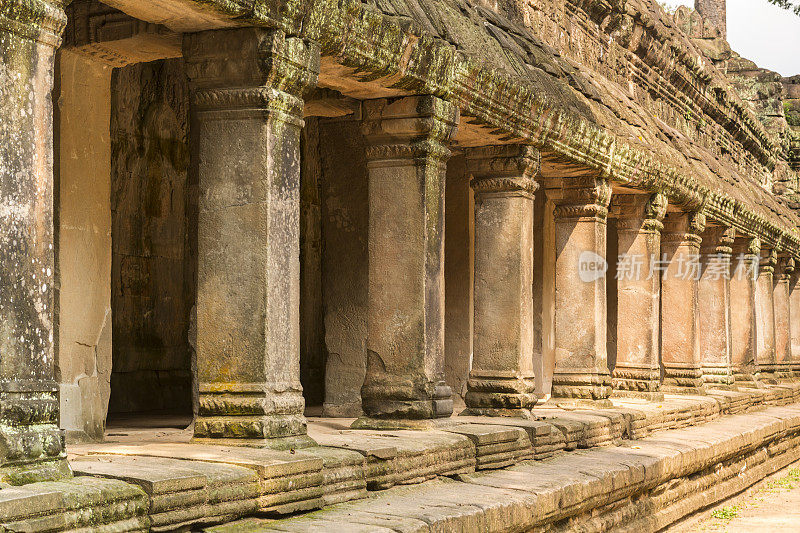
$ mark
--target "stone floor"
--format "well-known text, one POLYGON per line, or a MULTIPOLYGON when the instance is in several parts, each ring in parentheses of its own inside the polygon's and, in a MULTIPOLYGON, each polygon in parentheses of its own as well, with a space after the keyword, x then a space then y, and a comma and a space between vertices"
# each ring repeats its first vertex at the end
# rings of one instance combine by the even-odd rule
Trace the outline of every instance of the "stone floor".
POLYGON ((789 383, 735 391, 713 391, 707 396, 668 396, 659 404, 635 399, 614 399, 614 408, 592 409, 547 404, 536 408, 532 420, 456 416, 442 421, 435 431, 373 431, 348 429, 352 419, 309 418, 309 434, 320 446, 286 451, 191 443, 191 431, 175 428, 113 427, 103 443, 78 444, 68 447, 75 479, 0 490, 0 529, 34 531, 89 530, 96 531, 155 531, 210 528, 214 531, 324 531, 344 528, 348 531, 513 531, 526 529, 652 531, 662 528, 695 509, 748 486, 797 458, 800 453, 800 384, 789 383))

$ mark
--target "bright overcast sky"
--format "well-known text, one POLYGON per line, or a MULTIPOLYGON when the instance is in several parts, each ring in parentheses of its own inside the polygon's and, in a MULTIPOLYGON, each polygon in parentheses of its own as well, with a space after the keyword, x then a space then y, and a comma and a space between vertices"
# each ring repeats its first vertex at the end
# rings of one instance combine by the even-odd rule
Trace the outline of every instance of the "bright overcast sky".
MULTIPOLYGON (((734 50, 744 57, 753 60, 761 67, 776 71, 785 76, 800 74, 800 16, 772 5, 765 0, 728 0, 727 4, 728 22, 727 20, 728 40, 734 50)), ((672 6, 683 5, 694 7, 694 0, 665 0, 665 3, 672 6)))

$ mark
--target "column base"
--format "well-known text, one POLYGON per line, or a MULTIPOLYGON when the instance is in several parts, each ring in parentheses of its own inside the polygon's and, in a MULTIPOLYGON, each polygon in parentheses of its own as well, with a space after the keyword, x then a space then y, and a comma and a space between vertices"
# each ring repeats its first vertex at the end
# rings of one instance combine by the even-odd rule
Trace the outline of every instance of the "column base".
POLYGON ((51 382, 0 382, 0 483, 7 483, 13 485, 22 485, 35 482, 54 481, 72 477, 72 473, 66 459, 65 442, 65 432, 58 428, 58 420, 59 404, 57 386, 51 382))
POLYGON ((369 384, 365 384, 361 389, 363 410, 365 414, 365 418, 421 421, 425 420, 450 417, 453 412, 453 404, 451 388, 442 381, 432 382, 415 382, 411 379, 403 380, 391 379, 377 380, 368 376, 369 384))
POLYGON ((665 367, 665 373, 664 380, 661 386, 661 391, 665 393, 678 394, 706 395, 706 389, 701 368, 685 368, 665 367))
POLYGON ((612 383, 613 389, 611 397, 629 397, 651 399, 663 399, 663 394, 659 393, 660 385, 660 369, 656 368, 626 367, 618 365, 612 373, 612 383))
POLYGON ((654 392, 627 390, 620 390, 614 389, 611 394, 611 398, 628 398, 641 399, 656 402, 660 402, 664 400, 664 393, 660 391, 654 392))
POLYGON ((294 389, 275 391, 271 385, 257 383, 213 383, 200 385, 199 414, 194 423, 194 438, 199 439, 220 439, 247 440, 257 442, 267 442, 276 439, 303 437, 307 434, 306 420, 303 414, 305 402, 300 389, 294 389))
POLYGON ((703 367, 702 370, 703 380, 706 384, 713 385, 716 389, 719 386, 732 386, 736 380, 733 375, 727 367, 703 367))
POLYGON ((777 377, 774 368, 767 370, 758 370, 754 375, 755 380, 763 383, 770 384, 777 384, 777 377))
POLYGON ((612 383, 611 376, 608 372, 578 373, 572 373, 556 372, 553 377, 552 388, 552 400, 562 401, 567 400, 589 400, 593 402, 601 400, 606 400, 610 397, 612 389, 612 383))
MULTIPOLYGON (((465 401, 467 408, 475 412, 480 411, 528 411, 536 405, 538 399, 535 393, 535 381, 533 376, 516 376, 511 374, 503 375, 501 373, 472 371, 467 384, 468 391, 465 396, 465 401)), ((508 416, 506 415, 485 415, 489 416, 508 416)))

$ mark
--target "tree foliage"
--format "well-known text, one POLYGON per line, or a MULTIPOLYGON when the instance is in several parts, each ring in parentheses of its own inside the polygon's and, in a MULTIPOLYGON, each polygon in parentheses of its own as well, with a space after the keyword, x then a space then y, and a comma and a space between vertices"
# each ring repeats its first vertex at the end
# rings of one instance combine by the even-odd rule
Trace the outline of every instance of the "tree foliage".
POLYGON ((766 0, 770 3, 787 10, 793 11, 796 15, 800 16, 800 3, 794 3, 790 0, 766 0))

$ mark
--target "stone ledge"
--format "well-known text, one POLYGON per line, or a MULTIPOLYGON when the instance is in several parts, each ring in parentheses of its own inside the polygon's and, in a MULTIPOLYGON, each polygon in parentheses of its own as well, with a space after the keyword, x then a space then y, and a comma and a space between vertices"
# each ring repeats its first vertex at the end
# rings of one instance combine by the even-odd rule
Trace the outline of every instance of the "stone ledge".
POLYGON ((33 531, 72 529, 85 521, 114 524, 116 530, 145 529, 159 530, 203 526, 258 514, 276 517, 359 500, 399 485, 423 485, 436 478, 449 477, 476 484, 485 471, 501 479, 534 466, 557 488, 562 481, 554 467, 564 461, 583 469, 591 467, 597 458, 646 448, 662 450, 660 473, 680 478, 713 466, 726 453, 730 458, 758 452, 759 447, 783 453, 800 430, 800 405, 783 406, 800 400, 800 383, 786 382, 773 385, 754 383, 735 391, 709 390, 709 396, 667 396, 659 403, 627 398, 613 399, 614 407, 594 410, 549 404, 533 409, 534 419, 471 417, 453 417, 435 431, 370 431, 349 429, 347 420, 309 419, 309 433, 322 445, 293 451, 192 443, 184 433, 173 434, 172 441, 142 441, 76 445, 70 450, 75 471, 82 476, 65 483, 36 484, 0 491, 0 516, 9 516, 7 524, 17 523, 33 531), (732 435, 725 428, 732 420, 748 420, 732 435), (727 415, 747 410, 750 414, 727 415))
POLYGON ((272 521, 254 519, 207 529, 213 533, 272 531, 325 531, 345 528, 349 531, 445 531, 577 530, 656 531, 692 512, 731 495, 800 458, 800 406, 770 407, 758 413, 734 415, 696 427, 665 431, 661 434, 618 446, 582 451, 539 462, 528 461, 504 470, 458 476, 457 480, 436 480, 414 487, 396 488, 374 494, 370 499, 337 505, 308 516, 272 521))

